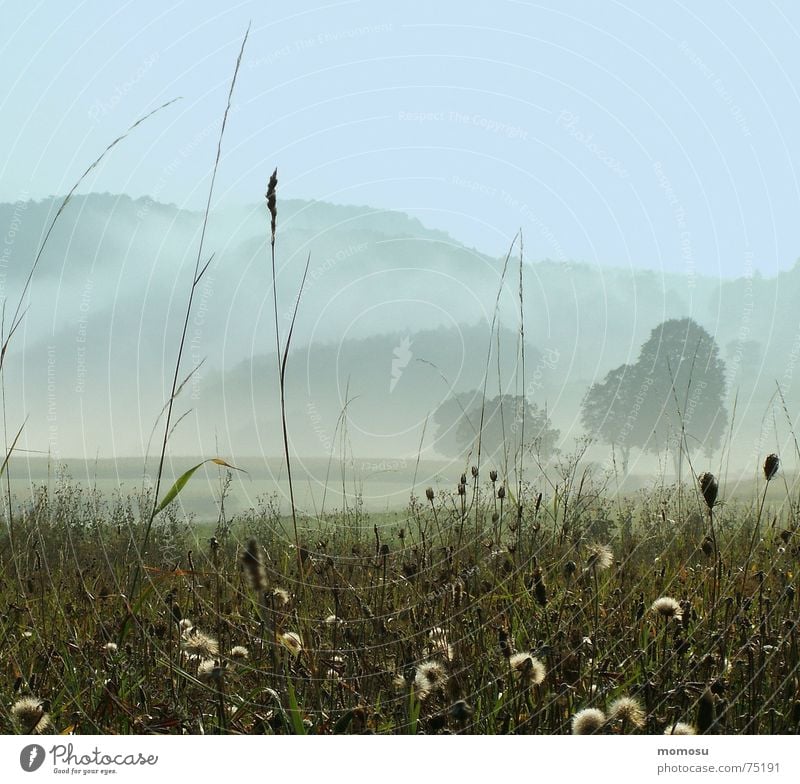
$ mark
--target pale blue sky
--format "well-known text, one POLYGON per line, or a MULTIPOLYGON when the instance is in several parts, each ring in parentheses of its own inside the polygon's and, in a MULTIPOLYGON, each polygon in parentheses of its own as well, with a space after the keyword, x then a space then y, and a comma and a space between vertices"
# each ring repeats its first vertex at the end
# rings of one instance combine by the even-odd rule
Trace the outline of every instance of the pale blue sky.
POLYGON ((528 256, 670 270, 691 275, 738 276, 754 268, 768 274, 792 266, 799 255, 800 181, 798 171, 800 5, 790 2, 583 2, 569 1, 468 3, 460 2, 241 2, 221 11, 217 2, 1 2, 0 199, 7 201, 64 192, 106 144, 140 115, 172 96, 184 98, 116 150, 86 189, 149 195, 181 205, 198 206, 203 200, 234 59, 249 19, 253 24, 224 149, 217 203, 259 201, 273 166, 281 171, 281 197, 313 198, 405 210, 483 250, 500 255, 518 226, 524 229, 528 256))

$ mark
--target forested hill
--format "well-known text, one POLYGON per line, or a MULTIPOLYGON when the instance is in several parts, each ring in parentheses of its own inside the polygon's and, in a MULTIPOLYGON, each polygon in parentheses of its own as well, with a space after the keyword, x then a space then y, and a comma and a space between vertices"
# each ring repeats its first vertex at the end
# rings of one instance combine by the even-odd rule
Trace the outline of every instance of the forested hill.
MULTIPOLYGON (((463 392, 480 384, 486 367, 489 332, 503 268, 502 247, 494 258, 465 247, 451 237, 401 213, 319 202, 279 200, 277 253, 279 324, 285 338, 303 268, 310 253, 309 278, 300 306, 289 371, 290 397, 300 450, 324 451, 338 419, 349 395, 353 395, 352 449, 378 454, 416 451, 420 441, 425 412, 450 389, 463 392)), ((26 448, 69 454, 140 454, 146 447, 154 421, 166 398, 199 238, 202 214, 149 200, 96 193, 74 197, 59 223, 34 277, 23 327, 14 337, 5 369, 9 422, 29 418, 23 434, 26 448)), ((717 279, 697 264, 691 275, 664 275, 657 271, 616 266, 613 258, 598 264, 525 258, 524 317, 527 348, 527 392, 547 410, 565 438, 579 433, 579 404, 588 386, 618 365, 633 361, 654 327, 664 319, 691 316, 715 338, 727 368, 729 401, 738 390, 737 425, 750 447, 779 380, 791 409, 800 407, 795 365, 800 352, 800 267, 770 278, 717 279)), ((267 218, 263 204, 212 211, 203 261, 214 253, 208 273, 197 289, 183 372, 206 360, 184 391, 181 406, 192 412, 175 434, 175 449, 203 452, 217 438, 277 455, 274 335, 267 218)), ((0 205, 0 291, 13 311, 42 235, 61 199, 0 205)), ((519 319, 517 259, 511 260, 500 301, 499 318, 502 325, 500 383, 495 358, 491 358, 491 391, 514 389, 519 319)), ((509 225, 509 242, 518 226, 509 225)))

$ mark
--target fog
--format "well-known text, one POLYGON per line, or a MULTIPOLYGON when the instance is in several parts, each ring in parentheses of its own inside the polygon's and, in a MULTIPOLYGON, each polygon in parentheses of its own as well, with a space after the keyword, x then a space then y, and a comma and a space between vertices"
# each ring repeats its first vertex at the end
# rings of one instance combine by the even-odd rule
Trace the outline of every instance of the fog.
MULTIPOLYGON (((751 473, 765 452, 789 449, 800 392, 793 376, 800 347, 796 306, 800 292, 800 266, 770 279, 756 273, 740 279, 681 275, 522 257, 522 320, 519 245, 488 257, 401 213, 314 202, 280 202, 276 248, 278 321, 281 343, 285 343, 306 259, 310 261, 287 363, 287 424, 294 457, 379 461, 452 460, 454 476, 476 456, 477 439, 444 453, 439 407, 457 398, 466 402, 463 413, 500 395, 521 396, 547 416, 558 438, 539 459, 548 462, 571 453, 588 432, 580 412, 588 390, 621 364, 633 365, 653 329, 668 319, 691 318, 713 338, 726 375, 721 401, 726 413, 724 440, 715 446, 701 421, 689 427, 684 449, 697 465, 751 473)), ((156 454, 164 432, 159 416, 169 393, 197 251, 202 215, 144 199, 96 193, 76 198, 67 208, 34 275, 21 326, 11 340, 4 368, 7 441, 23 426, 15 455, 47 455, 55 464, 75 458, 115 459, 156 454)), ((168 454, 249 460, 283 455, 267 215, 263 205, 212 213, 206 243, 211 263, 195 294, 180 374, 186 381, 177 399, 168 454)), ((0 224, 5 230, 2 280, 7 325, 57 200, 0 205, 0 224)), ((666 449, 645 451, 632 445, 628 471, 633 475, 672 474, 666 449)), ((611 446, 596 439, 585 455, 601 467, 610 465, 611 446)), ((533 446, 521 451, 532 465, 533 446)))

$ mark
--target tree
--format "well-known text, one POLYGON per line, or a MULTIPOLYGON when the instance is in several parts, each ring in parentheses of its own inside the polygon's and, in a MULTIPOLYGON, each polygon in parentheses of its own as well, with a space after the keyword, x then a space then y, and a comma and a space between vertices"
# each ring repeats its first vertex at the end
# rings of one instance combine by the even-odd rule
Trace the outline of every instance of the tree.
POLYGON ((555 451, 559 435, 544 410, 526 400, 523 396, 501 395, 486 401, 483 407, 483 426, 481 430, 481 418, 482 396, 477 391, 449 399, 439 407, 434 415, 434 421, 437 425, 436 449, 447 456, 464 457, 469 453, 476 454, 479 430, 481 434, 481 459, 493 460, 499 465, 507 459, 514 460, 522 450, 535 450, 540 456, 548 456, 555 451), (459 415, 453 416, 455 409, 459 409, 459 415), (460 402, 464 406, 462 411, 459 407, 460 402))
POLYGON ((629 449, 636 446, 651 452, 669 451, 673 455, 676 471, 680 471, 682 454, 698 444, 708 456, 719 447, 728 420, 724 405, 725 387, 725 365, 720 358, 717 344, 708 332, 690 318, 666 320, 653 330, 649 338, 643 345, 635 365, 624 365, 611 371, 602 382, 591 387, 583 402, 582 419, 587 429, 601 441, 621 447, 625 463, 629 449))
POLYGON ((634 401, 633 396, 633 385, 635 370, 633 366, 624 364, 608 373, 604 380, 593 385, 584 398, 581 415, 584 428, 595 438, 614 447, 620 453, 623 473, 627 473, 631 447, 642 445, 632 441, 631 436, 634 401))

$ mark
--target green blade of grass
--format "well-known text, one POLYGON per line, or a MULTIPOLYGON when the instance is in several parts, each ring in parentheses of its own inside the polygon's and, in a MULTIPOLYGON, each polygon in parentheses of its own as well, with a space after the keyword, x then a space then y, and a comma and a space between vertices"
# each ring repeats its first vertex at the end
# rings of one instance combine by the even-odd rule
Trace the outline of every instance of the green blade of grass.
POLYGON ((220 458, 212 458, 203 461, 194 466, 181 475, 163 497, 161 501, 156 508, 153 517, 157 515, 167 507, 179 494, 197 470, 207 463, 211 463, 231 469, 244 472, 243 470, 232 465, 220 458))

